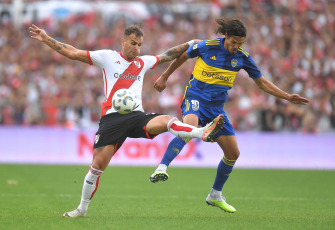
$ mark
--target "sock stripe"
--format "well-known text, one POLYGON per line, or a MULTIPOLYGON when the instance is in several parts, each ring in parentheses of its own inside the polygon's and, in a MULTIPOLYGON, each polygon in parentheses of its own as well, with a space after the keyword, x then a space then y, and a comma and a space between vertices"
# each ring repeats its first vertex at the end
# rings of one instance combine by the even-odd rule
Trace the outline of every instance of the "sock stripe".
POLYGON ((170 129, 175 130, 173 131, 178 131, 191 132, 193 129, 189 127, 181 126, 176 125, 178 124, 173 123, 172 125, 171 123, 170 129))
POLYGON ((96 169, 91 166, 90 169, 89 169, 92 174, 99 176, 103 173, 103 171, 96 169))
POLYGON ((168 122, 167 127, 169 131, 171 126, 175 121, 177 121, 179 120, 175 117, 173 118, 168 122))
POLYGON ((226 165, 230 166, 234 166, 234 165, 236 161, 237 160, 228 160, 227 157, 226 159, 224 155, 222 159, 222 160, 226 165))
POLYGON ((98 188, 100 176, 98 178, 97 177, 96 186, 89 200, 91 200, 93 197, 98 188))

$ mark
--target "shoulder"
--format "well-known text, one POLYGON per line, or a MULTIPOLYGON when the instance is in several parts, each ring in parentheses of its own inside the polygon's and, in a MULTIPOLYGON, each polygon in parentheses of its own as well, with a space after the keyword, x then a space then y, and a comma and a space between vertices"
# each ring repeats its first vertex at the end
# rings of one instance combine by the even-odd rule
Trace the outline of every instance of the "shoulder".
POLYGON ((220 44, 221 40, 220 38, 216 39, 207 39, 200 42, 199 43, 194 45, 192 49, 195 50, 199 50, 201 52, 205 52, 209 50, 218 49, 220 48, 220 44))
POLYGON ((221 39, 219 38, 215 38, 217 39, 212 39, 204 40, 204 41, 206 45, 207 46, 209 47, 220 46, 221 42, 221 39))
POLYGON ((145 55, 137 57, 142 60, 144 62, 150 62, 158 60, 158 57, 157 56, 149 55, 145 55))
POLYGON ((239 46, 238 51, 242 57, 249 58, 250 58, 250 54, 247 52, 241 47, 240 48, 239 46))
POLYGON ((106 55, 115 55, 113 56, 117 55, 119 56, 118 52, 114 51, 115 50, 106 49, 102 49, 100 50, 91 51, 89 52, 93 55, 101 55, 99 56, 106 55))

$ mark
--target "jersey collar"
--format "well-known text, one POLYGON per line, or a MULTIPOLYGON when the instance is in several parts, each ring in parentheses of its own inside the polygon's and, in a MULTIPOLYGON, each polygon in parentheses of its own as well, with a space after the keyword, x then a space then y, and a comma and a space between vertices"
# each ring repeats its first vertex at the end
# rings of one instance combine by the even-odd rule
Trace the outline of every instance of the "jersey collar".
POLYGON ((123 55, 121 51, 119 53, 121 57, 127 61, 127 62, 131 62, 135 61, 138 57, 137 57, 133 60, 129 60, 125 57, 123 55))
POLYGON ((222 50, 225 54, 234 56, 236 54, 232 54, 229 52, 224 48, 224 44, 225 38, 222 38, 221 41, 220 45, 222 50))

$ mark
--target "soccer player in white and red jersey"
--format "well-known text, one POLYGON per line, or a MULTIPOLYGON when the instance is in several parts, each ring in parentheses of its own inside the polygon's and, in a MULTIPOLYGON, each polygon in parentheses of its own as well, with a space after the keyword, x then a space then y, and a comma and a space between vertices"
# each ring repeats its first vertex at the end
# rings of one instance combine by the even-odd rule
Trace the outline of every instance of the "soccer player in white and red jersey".
POLYGON ((100 176, 106 168, 115 153, 121 146, 127 137, 138 138, 147 138, 151 139, 157 135, 167 131, 169 131, 176 136, 183 138, 201 138, 205 141, 212 141, 214 136, 222 128, 224 121, 224 116, 220 115, 203 128, 197 128, 193 126, 182 123, 178 119, 168 115, 154 114, 146 114, 143 109, 141 97, 144 77, 147 70, 155 68, 156 65, 173 60, 178 57, 191 46, 194 44, 194 40, 169 49, 165 52, 157 56, 139 56, 143 41, 143 32, 138 26, 134 25, 127 27, 121 40, 122 49, 121 52, 110 50, 103 50, 93 51, 79 50, 74 47, 57 41, 53 37, 48 36, 46 32, 33 24, 29 29, 32 38, 44 43, 57 52, 71 59, 81 61, 88 64, 97 66, 102 70, 104 83, 105 99, 102 105, 100 122, 93 146, 93 158, 91 166, 85 177, 82 192, 81 201, 77 209, 63 214, 63 217, 80 217, 85 216, 90 202, 98 187, 100 176), (138 102, 137 108, 131 114, 119 114, 113 109, 112 102, 112 98, 117 89, 127 88, 134 92, 138 102))

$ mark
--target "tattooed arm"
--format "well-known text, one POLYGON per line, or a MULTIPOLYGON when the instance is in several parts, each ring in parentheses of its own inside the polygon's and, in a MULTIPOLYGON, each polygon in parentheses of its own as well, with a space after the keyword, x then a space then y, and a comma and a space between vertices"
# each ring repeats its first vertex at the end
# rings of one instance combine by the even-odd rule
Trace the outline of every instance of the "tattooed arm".
POLYGON ((187 50, 190 46, 190 44, 194 43, 195 41, 197 44, 198 40, 194 41, 193 39, 192 41, 176 46, 171 48, 167 50, 163 53, 159 55, 158 56, 159 60, 158 64, 171 61, 177 58, 187 50))
POLYGON ((30 33, 32 38, 45 43, 46 44, 51 48, 64 56, 69 58, 75 60, 81 61, 86 63, 90 63, 87 55, 87 51, 77 49, 73 46, 62 43, 47 35, 47 33, 42 29, 41 29, 35 25, 31 25, 33 26, 29 27, 30 33))

